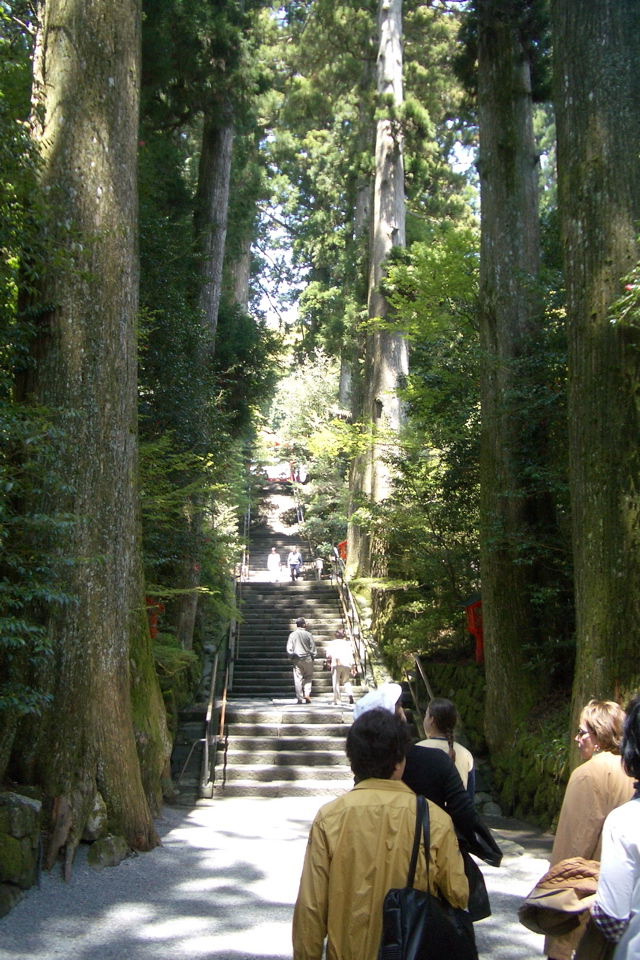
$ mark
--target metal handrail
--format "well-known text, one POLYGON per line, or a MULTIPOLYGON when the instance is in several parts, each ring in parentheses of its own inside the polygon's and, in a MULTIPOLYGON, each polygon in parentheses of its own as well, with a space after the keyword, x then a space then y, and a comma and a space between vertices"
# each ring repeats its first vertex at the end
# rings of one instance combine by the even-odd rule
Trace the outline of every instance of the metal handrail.
POLYGON ((430 700, 435 698, 435 695, 432 689, 428 680, 423 666, 417 655, 413 653, 413 658, 416 666, 421 676, 424 683, 430 700))
POLYGON ((355 653, 362 676, 372 686, 377 686, 371 665, 371 658, 368 650, 372 643, 362 621, 357 604, 348 584, 345 565, 336 548, 334 546, 331 560, 332 566, 332 573, 335 578, 343 612, 343 618, 349 638, 355 653))
MULTIPOLYGON (((236 643, 237 621, 233 617, 229 625, 228 638, 225 654, 224 681, 221 700, 216 702, 215 691, 218 668, 218 653, 216 656, 205 723, 203 756, 202 760, 199 793, 200 797, 208 799, 212 798, 215 781, 215 771, 218 747, 224 740, 227 700, 229 690, 236 650, 236 643), (210 761, 209 747, 214 748, 210 761)), ((240 583, 236 580, 236 595, 237 597, 240 583)))
MULTIPOLYGON (((415 691, 408 671, 405 667, 404 672, 405 678, 409 688, 410 693, 416 709, 416 712, 425 735, 427 738, 427 733, 424 727, 424 720, 425 712, 420 706, 417 691, 417 682, 415 691)), ((427 677, 424 667, 416 654, 412 655, 417 671, 425 686, 429 700, 434 699, 435 695, 427 677)))
POLYGON ((177 785, 180 785, 183 776, 192 756, 195 747, 199 744, 204 744, 203 753, 203 760, 201 766, 201 787, 204 772, 208 767, 208 756, 209 738, 208 734, 213 706, 217 676, 219 653, 215 653, 214 666, 212 671, 205 723, 205 736, 193 741, 186 759, 183 765, 177 780, 177 785))
POLYGON ((249 502, 243 518, 243 549, 240 570, 240 581, 249 580, 250 570, 250 559, 249 540, 251 517, 251 506, 249 502))
POLYGON ((216 652, 213 668, 205 722, 205 735, 203 739, 204 744, 201 768, 200 787, 199 792, 201 796, 206 795, 210 781, 209 770, 210 770, 209 761, 210 729, 214 703, 217 678, 219 656, 219 652, 216 652))
MULTIPOLYGON (((199 797, 210 799, 213 795, 218 746, 224 740, 227 700, 228 694, 233 685, 234 664, 238 654, 239 644, 239 630, 236 618, 232 617, 229 624, 226 648, 224 654, 224 681, 221 701, 215 702, 220 653, 216 651, 210 684, 205 721, 204 736, 194 741, 178 778, 179 785, 196 746, 203 743, 203 751, 199 787, 199 797)), ((243 524, 243 550, 240 572, 236 571, 235 584, 235 607, 239 610, 242 600, 242 585, 244 578, 248 579, 249 561, 248 537, 251 519, 250 503, 245 512, 243 524)))

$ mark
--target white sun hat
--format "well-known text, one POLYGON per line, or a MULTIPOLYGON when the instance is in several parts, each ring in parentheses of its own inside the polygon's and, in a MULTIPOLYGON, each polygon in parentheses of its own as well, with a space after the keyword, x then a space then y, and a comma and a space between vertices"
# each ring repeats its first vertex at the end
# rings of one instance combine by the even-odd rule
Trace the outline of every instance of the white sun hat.
POLYGON ((402 688, 400 684, 396 683, 384 683, 358 700, 354 708, 353 715, 355 721, 364 713, 375 708, 383 708, 394 714, 396 704, 402 693, 402 688))

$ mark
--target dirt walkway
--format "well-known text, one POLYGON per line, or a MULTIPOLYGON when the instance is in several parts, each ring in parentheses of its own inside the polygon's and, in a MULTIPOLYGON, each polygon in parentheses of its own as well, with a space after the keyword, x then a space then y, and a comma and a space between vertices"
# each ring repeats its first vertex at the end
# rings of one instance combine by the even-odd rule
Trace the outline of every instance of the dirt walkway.
MULTIPOLYGON (((79 855, 70 885, 64 885, 58 868, 43 878, 41 890, 33 889, 0 924, 0 960, 186 960, 291 960, 290 924, 310 822, 325 797, 266 799, 223 799, 191 811, 167 808, 159 825, 164 845, 151 853, 128 859, 119 866, 95 873, 79 855)), ((543 857, 550 843, 522 825, 503 820, 506 851, 503 868, 484 867, 495 915, 475 926, 481 956, 505 960, 532 960, 542 955, 542 939, 526 931, 517 921, 517 904, 547 867, 543 857)))

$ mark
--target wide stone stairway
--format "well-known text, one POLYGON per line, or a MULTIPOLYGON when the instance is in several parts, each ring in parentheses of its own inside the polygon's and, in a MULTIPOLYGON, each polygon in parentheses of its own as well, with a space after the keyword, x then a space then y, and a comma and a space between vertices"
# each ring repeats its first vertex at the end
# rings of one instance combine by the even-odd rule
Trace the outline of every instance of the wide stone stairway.
MULTIPOLYGON (((339 795, 352 785, 352 776, 345 753, 345 739, 354 709, 343 692, 341 705, 333 705, 330 673, 322 668, 327 643, 343 623, 337 589, 327 578, 318 583, 302 540, 297 540, 297 524, 287 528, 278 518, 291 515, 292 498, 280 492, 266 497, 265 519, 252 528, 250 547, 251 564, 250 579, 241 586, 241 621, 228 698, 223 735, 218 745, 214 783, 214 796, 272 796, 339 795), (291 664, 286 653, 286 641, 298 617, 304 617, 317 645, 311 705, 296 703, 291 664), (304 578, 290 584, 286 564, 287 553, 297 543, 306 562, 304 578), (280 552, 283 568, 279 582, 270 582, 265 561, 273 545, 280 552)), ((202 735, 203 709, 196 707, 184 711, 174 753, 174 771, 191 742, 202 735)), ((179 789, 181 802, 195 799, 200 751, 196 749, 179 789)), ((357 687, 353 689, 356 698, 363 692, 357 687)))
POLYGON ((312 794, 337 795, 350 785, 352 777, 344 752, 344 741, 353 710, 344 694, 341 705, 333 706, 330 673, 322 668, 326 645, 342 622, 337 590, 329 583, 299 581, 294 584, 280 583, 243 584, 242 622, 233 678, 233 689, 227 711, 228 724, 226 746, 216 773, 216 790, 226 795, 285 796, 312 794), (298 616, 304 616, 317 645, 311 705, 296 704, 291 665, 286 653, 286 642, 298 616))

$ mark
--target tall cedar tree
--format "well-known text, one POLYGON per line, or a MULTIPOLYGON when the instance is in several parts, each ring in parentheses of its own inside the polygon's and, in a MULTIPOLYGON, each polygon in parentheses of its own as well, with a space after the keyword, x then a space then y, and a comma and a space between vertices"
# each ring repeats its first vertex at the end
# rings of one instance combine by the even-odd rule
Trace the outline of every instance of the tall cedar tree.
POLYGON ((635 0, 601 0, 593 5, 574 0, 556 0, 552 5, 555 103, 557 120, 559 193, 566 283, 569 366, 569 434, 577 628, 577 658, 573 692, 573 727, 583 704, 591 697, 614 697, 620 684, 639 681, 640 663, 636 631, 640 616, 640 539, 638 511, 640 428, 637 399, 640 377, 640 357, 637 326, 616 322, 612 307, 623 291, 625 276, 639 260, 637 237, 640 218, 640 85, 637 78, 640 59, 640 7, 635 0))
MULTIPOLYGON (((364 366, 364 425, 372 430, 372 445, 365 455, 358 459, 351 476, 352 484, 378 503, 390 496, 392 484, 388 462, 394 437, 399 433, 403 412, 398 392, 408 373, 408 347, 406 338, 387 323, 386 327, 375 326, 376 321, 393 319, 389 304, 381 288, 387 259, 393 248, 405 246, 405 208, 403 148, 399 114, 403 98, 402 69, 402 0, 380 0, 378 14, 377 91, 381 116, 376 120, 375 173, 371 230, 371 258, 369 278, 368 315, 375 325, 366 335, 364 366)), ((371 541, 357 533, 351 523, 350 566, 359 576, 372 573, 371 541)))
POLYGON ((485 731, 491 749, 505 749, 519 720, 526 714, 537 692, 530 676, 524 672, 524 645, 535 643, 534 617, 529 595, 529 568, 522 551, 535 507, 522 484, 521 428, 515 403, 520 365, 542 316, 537 283, 540 255, 537 157, 533 131, 530 62, 519 32, 520 3, 515 0, 477 0, 478 30, 478 109, 480 141, 478 166, 481 186, 481 241, 479 311, 482 417, 480 477, 481 568, 487 688, 485 731))
POLYGON ((41 290, 42 311, 30 369, 23 387, 37 402, 69 412, 70 441, 61 452, 69 490, 67 507, 78 519, 73 535, 72 593, 76 602, 50 622, 57 650, 49 685, 54 700, 41 726, 31 773, 44 786, 51 827, 46 862, 50 867, 62 847, 66 848, 66 876, 98 790, 106 801, 111 831, 123 835, 132 847, 146 851, 158 842, 151 818, 160 805, 160 776, 167 748, 164 709, 153 667, 144 603, 137 493, 136 335, 135 328, 138 289, 136 156, 137 152, 141 10, 138 0, 123 0, 116 6, 106 0, 70 4, 64 0, 49 0, 41 7, 34 68, 42 159, 42 184, 53 205, 49 243, 52 260, 41 290))
MULTIPOLYGON (((167 130, 201 123, 200 152, 194 214, 194 249, 199 268, 198 312, 200 321, 200 333, 192 374, 195 381, 208 385, 213 393, 216 332, 222 295, 232 169, 232 155, 237 117, 246 119, 247 105, 255 91, 255 63, 251 60, 256 11, 261 2, 241 4, 232 2, 215 5, 205 2, 186 4, 180 0, 145 3, 145 100, 150 123, 156 116, 167 130)), ((185 508, 185 533, 182 554, 176 565, 180 572, 176 585, 182 592, 170 607, 176 635, 185 648, 192 648, 197 613, 203 543, 202 498, 195 493, 185 508)), ((202 402, 195 411, 196 449, 205 456, 215 444, 210 402, 202 402)))

